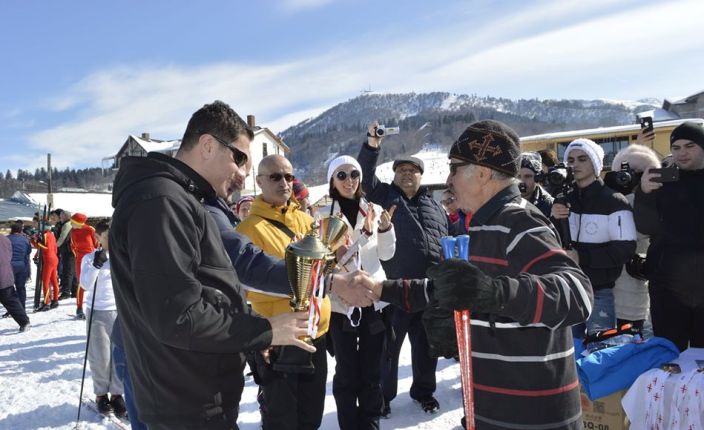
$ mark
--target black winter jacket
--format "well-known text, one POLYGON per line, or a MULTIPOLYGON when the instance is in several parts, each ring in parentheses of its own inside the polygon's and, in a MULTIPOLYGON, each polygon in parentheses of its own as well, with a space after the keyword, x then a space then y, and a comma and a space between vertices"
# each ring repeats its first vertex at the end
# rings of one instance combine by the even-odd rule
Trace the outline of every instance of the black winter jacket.
POLYGON ((201 428, 229 427, 235 418, 243 387, 244 352, 264 349, 270 345, 272 333, 269 321, 248 311, 243 293, 222 242, 218 227, 202 206, 201 200, 216 193, 208 182, 188 166, 177 159, 151 152, 147 157, 130 157, 123 160, 114 184, 113 199, 114 212, 110 236, 113 285, 124 338, 124 345, 141 420, 146 423, 201 428))
POLYGON ((553 206, 554 199, 543 187, 536 183, 536 187, 533 193, 528 200, 531 203, 543 213, 543 215, 549 218, 551 214, 552 204, 553 206))
POLYGON ((396 233, 396 253, 391 260, 381 262, 388 279, 401 278, 425 278, 428 267, 440 261, 442 253, 440 239, 448 234, 448 221, 444 209, 436 202, 425 188, 421 187, 416 195, 409 200, 400 188, 393 184, 382 183, 375 174, 376 166, 380 150, 364 143, 358 157, 363 173, 362 186, 368 200, 379 205, 388 210, 392 206, 397 205, 392 220, 396 233))
POLYGON ((704 276, 704 170, 688 171, 680 169, 680 178, 678 182, 664 183, 662 188, 646 195, 636 187, 634 210, 636 225, 639 231, 652 237, 646 260, 649 279, 664 285, 683 302, 695 306, 704 306, 704 288, 701 283, 704 276))
MULTIPOLYGON (((572 244, 578 252, 580 266, 589 278, 594 289, 612 288, 620 275, 624 265, 636 252, 636 232, 632 209, 626 198, 621 194, 605 186, 602 180, 598 178, 584 189, 577 188, 568 194, 567 198, 570 205, 570 214, 569 219, 572 244)), ((559 222, 554 219, 555 224, 559 229, 559 222)))

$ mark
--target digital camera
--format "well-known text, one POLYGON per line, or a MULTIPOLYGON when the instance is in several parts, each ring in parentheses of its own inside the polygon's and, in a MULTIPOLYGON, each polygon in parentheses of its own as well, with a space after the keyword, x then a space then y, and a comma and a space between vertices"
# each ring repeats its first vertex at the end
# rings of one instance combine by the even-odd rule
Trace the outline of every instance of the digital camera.
POLYGON ((604 182, 606 185, 614 190, 626 195, 630 194, 640 181, 641 174, 633 170, 630 166, 628 162, 622 162, 620 170, 606 173, 604 177, 604 182))
POLYGON ((614 179, 617 184, 623 187, 629 187, 632 183, 636 175, 634 171, 630 168, 629 162, 622 162, 621 167, 619 171, 615 172, 614 179))
POLYGON ((547 185, 551 185, 555 187, 571 186, 574 181, 574 177, 572 168, 561 163, 554 166, 550 167, 547 173, 539 173, 536 177, 536 181, 547 185))
POLYGON ((380 137, 388 135, 395 135, 400 133, 400 127, 387 127, 384 125, 380 125, 375 129, 375 133, 376 137, 380 137))

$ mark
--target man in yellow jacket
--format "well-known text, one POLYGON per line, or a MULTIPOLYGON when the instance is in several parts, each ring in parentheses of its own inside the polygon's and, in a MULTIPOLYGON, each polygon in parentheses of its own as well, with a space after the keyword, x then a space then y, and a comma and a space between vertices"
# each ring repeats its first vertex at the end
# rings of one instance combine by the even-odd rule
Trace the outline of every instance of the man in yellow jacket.
MULTIPOLYGON (((238 225, 237 230, 248 237, 253 243, 269 254, 283 259, 286 247, 294 240, 294 235, 302 236, 308 232, 313 221, 312 217, 299 209, 299 205, 292 197, 293 168, 289 161, 281 155, 271 155, 262 159, 259 165, 256 180, 262 192, 252 203, 250 215, 238 225)), ((317 350, 311 358, 315 369, 313 373, 286 373, 271 371, 269 376, 262 383, 266 411, 262 415, 264 430, 275 429, 310 430, 320 428, 323 415, 327 372, 327 361, 325 343, 325 335, 328 329, 331 310, 329 298, 325 297, 321 306, 316 338, 313 343, 317 350)), ((248 291, 248 299, 256 312, 266 317, 292 312, 289 303, 291 297, 262 292, 245 286, 248 291)))

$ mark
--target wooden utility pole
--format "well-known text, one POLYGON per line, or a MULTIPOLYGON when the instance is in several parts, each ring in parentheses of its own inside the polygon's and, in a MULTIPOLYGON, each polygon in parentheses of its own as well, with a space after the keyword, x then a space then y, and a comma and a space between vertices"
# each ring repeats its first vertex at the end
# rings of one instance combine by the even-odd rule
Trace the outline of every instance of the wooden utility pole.
POLYGON ((48 190, 47 197, 47 201, 48 211, 51 211, 53 206, 52 182, 52 174, 51 159, 51 155, 49 152, 47 155, 47 170, 48 174, 47 181, 48 190))

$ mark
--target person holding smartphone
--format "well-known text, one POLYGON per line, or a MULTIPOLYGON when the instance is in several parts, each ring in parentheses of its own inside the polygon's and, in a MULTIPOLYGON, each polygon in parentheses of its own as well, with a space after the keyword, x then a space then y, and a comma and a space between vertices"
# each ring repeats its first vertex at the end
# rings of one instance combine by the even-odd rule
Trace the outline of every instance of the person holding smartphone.
POLYGON ((704 182, 704 130, 701 125, 688 121, 675 128, 670 135, 671 148, 674 164, 679 170, 679 175, 666 175, 679 180, 669 182, 662 173, 662 169, 648 169, 642 176, 640 185, 635 194, 635 221, 638 230, 651 236, 651 242, 646 259, 646 271, 650 280, 649 288, 654 335, 671 339, 682 352, 689 347, 704 347, 704 289, 701 285, 701 280, 704 276, 704 182))

